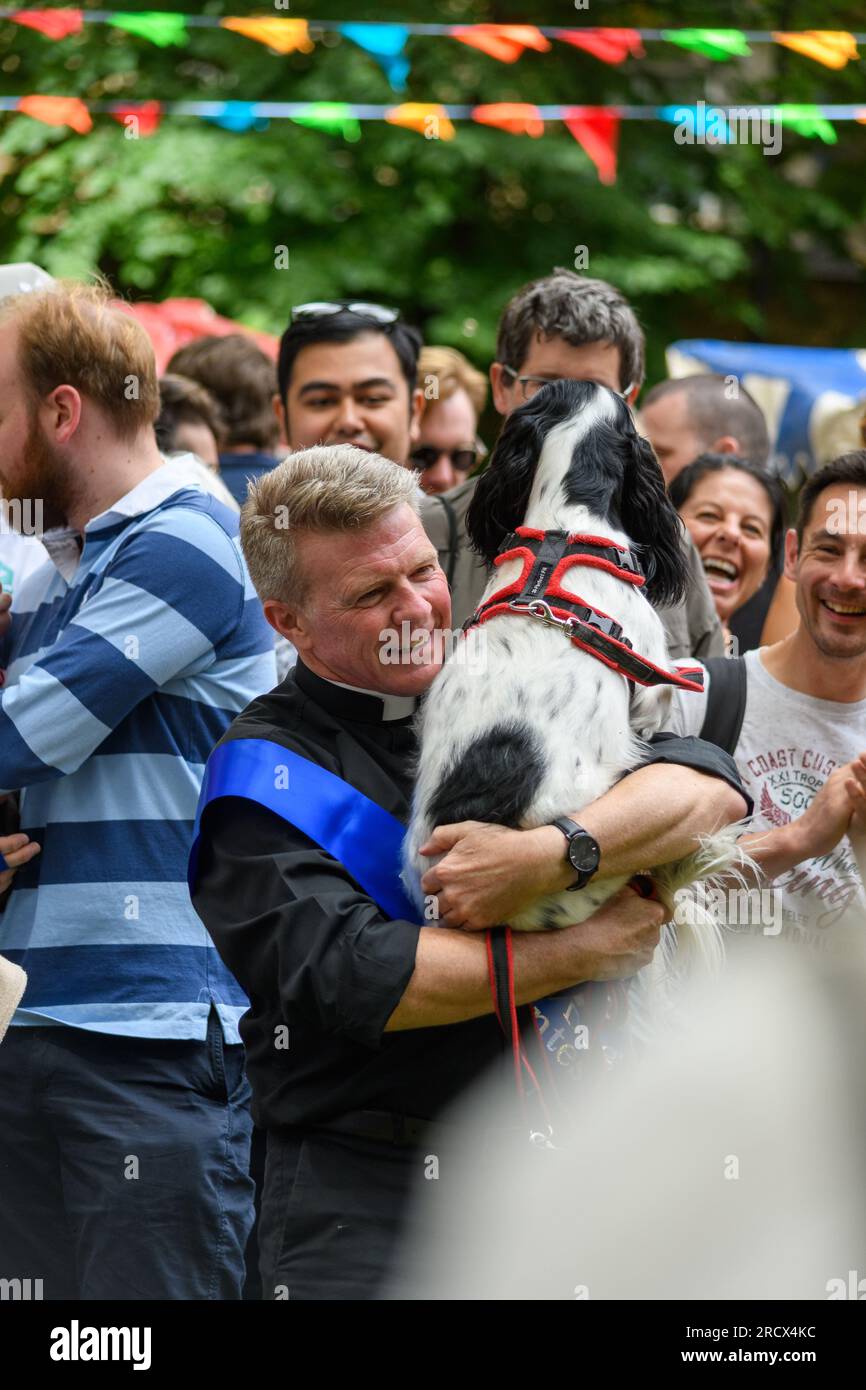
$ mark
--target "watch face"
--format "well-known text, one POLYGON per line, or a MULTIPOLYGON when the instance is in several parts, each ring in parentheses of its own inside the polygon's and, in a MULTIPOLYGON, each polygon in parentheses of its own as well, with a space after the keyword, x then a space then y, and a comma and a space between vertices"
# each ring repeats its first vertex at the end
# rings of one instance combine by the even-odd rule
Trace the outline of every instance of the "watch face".
POLYGON ((592 873, 597 869, 600 857, 598 845, 592 837, 587 834, 582 834, 573 837, 569 844, 569 859, 575 870, 580 873, 592 873))

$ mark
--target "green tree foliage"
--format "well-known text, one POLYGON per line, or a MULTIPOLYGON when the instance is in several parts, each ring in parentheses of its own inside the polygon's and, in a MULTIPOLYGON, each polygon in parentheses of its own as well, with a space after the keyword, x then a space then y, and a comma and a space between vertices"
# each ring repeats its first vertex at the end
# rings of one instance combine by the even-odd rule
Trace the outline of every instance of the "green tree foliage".
MULTIPOLYGON (((33 260, 60 275, 82 275, 98 267, 130 298, 201 295, 223 313, 274 333, 283 329, 291 303, 326 296, 371 296, 399 304, 433 341, 451 341, 484 366, 493 351, 496 317, 518 284, 588 252, 587 272, 611 279, 633 299, 650 334, 650 378, 663 375, 663 345, 676 337, 697 335, 856 346, 866 338, 860 289, 866 254, 863 177, 866 125, 838 124, 836 145, 826 145, 785 129, 782 153, 768 158, 758 146, 677 146, 671 124, 630 121, 621 126, 619 182, 607 189, 565 127, 553 124, 539 140, 461 122, 452 143, 370 121, 355 143, 283 120, 239 135, 194 117, 167 117, 154 137, 130 140, 119 122, 100 114, 86 137, 10 113, 0 117, 0 261, 33 260), (288 269, 275 268, 278 247, 288 248, 288 269)), ((210 100, 398 101, 670 104, 859 101, 862 65, 835 72, 774 45, 724 64, 665 45, 647 44, 647 56, 613 68, 561 43, 509 66, 446 38, 411 38, 408 92, 397 97, 376 62, 347 39, 325 33, 312 53, 278 56, 237 34, 193 27, 186 47, 159 48, 133 35, 96 24, 59 43, 0 19, 0 92, 75 94, 89 101, 210 100)), ((536 4, 471 0, 422 5, 416 0, 315 0, 285 8, 217 0, 194 13, 270 13, 317 18, 673 27, 700 24, 758 29, 863 27, 861 5, 739 3, 593 4, 587 9, 551 0, 542 16, 536 4)), ((123 0, 124 10, 156 8, 152 0, 123 0)))

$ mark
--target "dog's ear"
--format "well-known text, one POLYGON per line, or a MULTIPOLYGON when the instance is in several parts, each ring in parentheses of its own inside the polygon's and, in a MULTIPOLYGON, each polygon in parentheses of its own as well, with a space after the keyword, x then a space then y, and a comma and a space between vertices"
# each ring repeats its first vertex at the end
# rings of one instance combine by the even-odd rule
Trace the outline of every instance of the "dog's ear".
POLYGON ((621 513, 623 528, 640 549, 639 557, 647 578, 645 591, 655 606, 680 602, 685 594, 687 583, 687 565, 682 546, 683 525, 666 492, 662 473, 651 445, 641 436, 630 421, 627 460, 621 496, 621 513))
POLYGON ((473 548, 490 564, 494 560, 505 537, 523 523, 543 442, 542 418, 531 400, 507 417, 486 469, 480 476, 466 516, 466 530, 473 548))

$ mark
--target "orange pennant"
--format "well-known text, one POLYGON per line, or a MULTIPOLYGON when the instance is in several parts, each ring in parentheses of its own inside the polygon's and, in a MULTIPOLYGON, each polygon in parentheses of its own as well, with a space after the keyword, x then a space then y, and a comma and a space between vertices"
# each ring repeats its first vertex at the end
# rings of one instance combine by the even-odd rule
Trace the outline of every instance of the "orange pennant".
POLYGON ((455 129, 443 106, 434 104, 418 103, 404 103, 387 111, 385 116, 386 122, 417 131, 429 139, 452 140, 455 136, 455 129))
POLYGON ((828 31, 808 30, 797 33, 775 32, 773 37, 776 42, 804 55, 830 68, 839 69, 844 68, 849 61, 857 61, 859 57, 856 41, 852 33, 844 31, 828 31))
POLYGON ((286 54, 296 51, 307 53, 313 51, 314 43, 310 38, 308 21, 304 19, 227 17, 220 20, 221 27, 239 33, 276 51, 286 54))
POLYGON ((479 123, 500 128, 514 134, 526 134, 536 138, 544 134, 544 121, 537 106, 523 103, 496 103, 474 107, 472 111, 472 119, 479 123))
POLYGON ((86 105, 79 98, 34 94, 20 97, 17 110, 46 124, 54 126, 66 125, 80 134, 88 133, 92 129, 93 123, 86 105))
POLYGON ((535 25, 478 24, 469 26, 456 26, 451 31, 452 37, 470 46, 474 47, 503 62, 511 63, 516 61, 527 48, 540 52, 548 52, 552 45, 535 25))

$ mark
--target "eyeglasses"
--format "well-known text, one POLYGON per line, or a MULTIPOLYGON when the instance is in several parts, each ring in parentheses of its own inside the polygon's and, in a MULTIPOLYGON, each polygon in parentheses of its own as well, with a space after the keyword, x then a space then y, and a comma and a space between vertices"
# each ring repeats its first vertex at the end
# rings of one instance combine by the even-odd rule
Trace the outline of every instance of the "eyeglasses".
MULTIPOLYGON (((510 377, 522 396, 523 401, 528 401, 543 387, 555 381, 563 378, 544 378, 518 374, 515 370, 505 364, 500 364, 504 373, 510 377)), ((626 401, 635 384, 630 383, 624 390, 614 392, 626 401)))
POLYGON ((399 312, 378 304, 363 302, 340 301, 338 302, 312 302, 293 307, 291 311, 292 321, 323 318, 347 312, 384 325, 395 323, 399 318, 399 312))
POLYGON ((417 471, 422 472, 432 467, 444 456, 449 459, 453 468, 460 472, 467 472, 473 468, 478 458, 478 450, 474 448, 439 449, 434 446, 418 446, 410 456, 410 462, 417 471))

